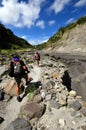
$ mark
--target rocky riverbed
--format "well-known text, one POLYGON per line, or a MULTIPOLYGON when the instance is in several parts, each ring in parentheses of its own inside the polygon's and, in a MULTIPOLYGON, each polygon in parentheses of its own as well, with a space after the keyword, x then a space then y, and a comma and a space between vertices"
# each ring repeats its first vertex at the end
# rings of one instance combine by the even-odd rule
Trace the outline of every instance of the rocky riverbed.
POLYGON ((76 93, 84 98, 82 99, 86 101, 86 93, 85 95, 86 89, 86 53, 76 53, 72 54, 68 53, 64 54, 66 53, 59 53, 55 54, 57 53, 53 53, 51 54, 50 52, 50 56, 52 56, 56 58, 56 59, 60 59, 60 61, 61 61, 67 66, 69 74, 70 74, 71 80, 71 88, 76 91, 78 92, 76 93))
MULTIPOLYGON (((32 57, 33 55, 27 52, 22 54, 22 57, 26 62, 30 71, 29 76, 30 76, 34 79, 33 80, 29 85, 31 88, 35 88, 35 95, 31 97, 30 93, 29 93, 23 98, 22 102, 18 102, 16 98, 16 96, 14 96, 10 98, 10 95, 6 94, 5 94, 4 98, 0 103, 0 116, 4 118, 4 120, 0 125, 0 129, 3 130, 13 130, 11 129, 18 130, 69 130, 86 130, 86 110, 85 93, 84 95, 85 88, 83 91, 76 91, 79 89, 75 89, 74 82, 75 84, 74 79, 81 83, 82 86, 76 82, 76 87, 80 88, 80 90, 82 90, 85 85, 86 80, 80 80, 82 79, 80 78, 85 79, 85 60, 82 62, 81 60, 74 58, 70 58, 67 54, 67 58, 62 57, 62 55, 57 55, 45 54, 41 55, 41 57, 40 66, 38 67, 33 63, 33 59, 32 57), (83 81, 83 85, 82 83, 81 81, 83 81), (84 72, 83 70, 84 67, 84 72)), ((4 82, 5 82, 11 78, 6 74, 2 76, 1 77, 1 81, 0 86, 2 87, 4 82)), ((0 66, 4 68, 3 64, 0 66)), ((33 90, 32 92, 34 93, 34 89, 33 90)), ((5 69, 7 69, 6 67, 5 65, 5 69)), ((4 73, 4 69, 2 69, 3 71, 4 73)))

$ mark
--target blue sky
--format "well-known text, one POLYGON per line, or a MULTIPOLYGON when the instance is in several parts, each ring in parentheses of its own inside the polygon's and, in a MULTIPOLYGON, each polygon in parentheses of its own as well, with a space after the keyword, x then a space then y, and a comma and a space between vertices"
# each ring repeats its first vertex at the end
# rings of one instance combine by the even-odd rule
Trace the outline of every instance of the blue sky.
POLYGON ((30 44, 35 45, 45 42, 58 31, 59 28, 64 27, 71 23, 75 21, 79 18, 83 16, 86 16, 86 0, 0 0, 0 22, 6 26, 4 27, 11 29, 14 34, 27 40, 30 44))

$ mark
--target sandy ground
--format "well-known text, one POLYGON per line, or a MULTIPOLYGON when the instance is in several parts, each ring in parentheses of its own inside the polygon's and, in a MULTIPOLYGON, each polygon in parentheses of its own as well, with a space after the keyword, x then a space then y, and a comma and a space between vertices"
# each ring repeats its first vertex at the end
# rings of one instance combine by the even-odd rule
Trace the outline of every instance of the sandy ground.
MULTIPOLYGON (((16 96, 12 98, 8 103, 8 104, 5 109, 5 113, 6 113, 3 118, 4 118, 4 122, 1 124, 0 125, 0 130, 4 130, 10 123, 16 119, 20 111, 21 106, 25 104, 27 101, 27 96, 25 96, 23 100, 21 101, 23 102, 18 102, 16 98, 16 96)), ((33 66, 33 68, 29 74, 29 76, 33 78, 33 79, 32 83, 33 82, 39 81, 39 80, 41 76, 41 67, 33 66)))

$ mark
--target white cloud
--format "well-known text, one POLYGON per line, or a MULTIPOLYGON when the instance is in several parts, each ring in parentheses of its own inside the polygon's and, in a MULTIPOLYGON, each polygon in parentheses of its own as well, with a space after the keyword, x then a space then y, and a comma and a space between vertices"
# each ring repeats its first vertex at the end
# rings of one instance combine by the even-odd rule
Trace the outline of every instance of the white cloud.
POLYGON ((22 0, 21 1, 19 4, 18 0, 2 0, 1 6, 2 5, 1 7, 0 5, 0 21, 5 24, 9 24, 20 27, 24 26, 31 27, 33 25, 34 25, 35 20, 38 18, 39 18, 40 8, 41 10, 41 4, 46 0, 40 0, 42 1, 38 0, 28 0, 28 3, 27 3, 22 0))
POLYGON ((48 25, 52 25, 56 23, 54 22, 56 21, 52 20, 48 22, 48 25))
POLYGON ((20 38, 27 39, 27 36, 25 35, 20 38))
POLYGON ((39 44, 47 42, 50 37, 46 37, 48 36, 44 37, 43 36, 42 40, 40 40, 39 44))
POLYGON ((28 42, 32 45, 37 45, 48 41, 49 37, 44 37, 37 40, 37 39, 32 40, 34 39, 30 39, 28 42))
POLYGON ((70 4, 68 3, 72 0, 55 0, 53 4, 51 5, 50 10, 56 11, 55 12, 56 14, 62 11, 67 4, 70 4))
POLYGON ((45 25, 43 20, 41 20, 37 22, 36 25, 37 26, 43 29, 45 28, 45 25))
POLYGON ((66 23, 67 24, 69 24, 73 22, 74 20, 74 18, 70 18, 66 23))
POLYGON ((79 7, 86 6, 86 0, 80 0, 74 5, 77 7, 79 7))
POLYGON ((31 39, 27 41, 29 42, 27 43, 30 43, 32 45, 37 45, 38 43, 38 42, 32 39, 31 39))

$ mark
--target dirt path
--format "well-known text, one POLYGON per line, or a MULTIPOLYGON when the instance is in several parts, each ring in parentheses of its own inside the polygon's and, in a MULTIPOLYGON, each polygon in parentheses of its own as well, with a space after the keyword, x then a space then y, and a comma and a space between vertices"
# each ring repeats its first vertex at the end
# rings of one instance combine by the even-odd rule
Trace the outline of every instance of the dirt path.
POLYGON ((6 66, 2 66, 1 68, 0 66, 0 75, 2 75, 6 68, 6 66))
POLYGON ((33 81, 31 82, 36 82, 40 80, 42 73, 41 67, 35 66, 34 66, 30 74, 28 75, 33 78, 33 81))
MULTIPOLYGON (((7 114, 3 115, 4 121, 0 126, 0 130, 4 130, 10 123, 16 119, 20 111, 21 106, 25 104, 27 101, 27 96, 23 98, 25 99, 22 100, 22 102, 18 102, 16 98, 16 96, 14 97, 9 101, 7 107, 6 105, 5 112, 7 114)), ((38 81, 41 77, 41 67, 34 66, 29 75, 29 76, 33 78, 33 81, 31 82, 35 82, 38 81)))

